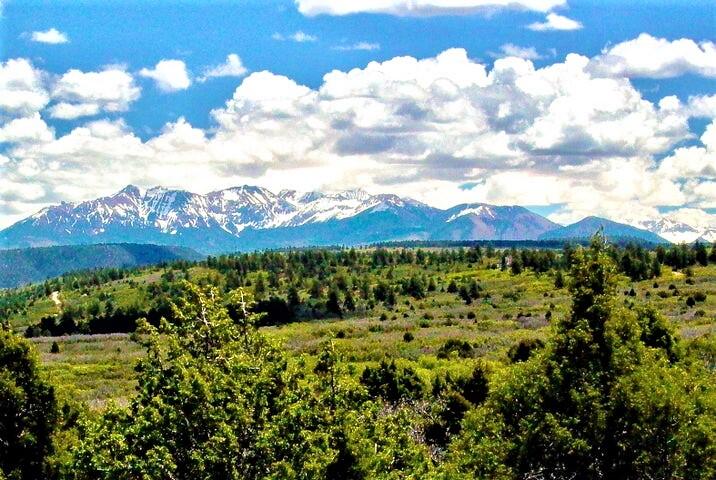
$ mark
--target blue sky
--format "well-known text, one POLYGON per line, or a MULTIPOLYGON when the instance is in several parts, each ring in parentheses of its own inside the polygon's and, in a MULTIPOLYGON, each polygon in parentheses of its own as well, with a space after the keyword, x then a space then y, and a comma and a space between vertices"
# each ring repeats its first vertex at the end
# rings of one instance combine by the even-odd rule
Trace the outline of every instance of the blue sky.
MULTIPOLYGON (((716 198, 712 191, 710 146, 702 139, 712 122, 716 75, 712 49, 716 30, 716 8, 712 1, 638 1, 518 0, 466 0, 459 12, 444 6, 454 2, 423 0, 423 11, 405 11, 405 1, 377 0, 380 10, 342 14, 340 6, 360 2, 292 1, 4 1, 0 28, 0 58, 9 77, 13 60, 28 62, 37 77, 33 87, 43 91, 47 99, 30 108, 0 111, 0 168, 6 183, 0 206, 0 227, 57 200, 77 200, 111 192, 126 181, 147 187, 154 183, 198 190, 223 188, 234 182, 262 184, 271 188, 344 188, 361 186, 374 191, 394 191, 444 206, 465 201, 527 204, 561 222, 593 212, 636 224, 665 212, 681 212, 681 219, 708 223, 716 198), (597 82, 574 92, 550 93, 549 102, 525 82, 571 82, 545 73, 547 80, 528 79, 522 64, 513 67, 523 77, 508 88, 461 82, 475 64, 483 66, 488 76, 507 57, 524 57, 537 70, 567 63, 567 54, 581 54, 584 66, 564 68, 589 72, 573 82, 609 78, 610 87, 597 82), (410 88, 394 91, 394 82, 411 83, 391 66, 397 57, 432 60, 451 48, 465 53, 437 63, 444 72, 435 75, 429 62, 408 69, 419 87, 432 91, 421 69, 439 86, 444 78, 457 85, 469 107, 449 104, 487 125, 450 136, 466 125, 456 116, 446 138, 425 133, 440 130, 448 103, 439 104, 427 93, 409 106, 410 88), (596 128, 632 129, 639 141, 612 138, 612 133, 571 132, 561 103, 588 101, 592 87, 610 106, 611 123, 596 128), (122 94, 98 91, 88 96, 86 86, 106 79, 82 74, 112 70, 122 94), (497 121, 486 99, 500 97, 505 112, 525 108, 513 125, 497 121), (231 75, 201 76, 225 63, 228 55, 236 55, 242 67, 231 75), (178 132, 197 141, 182 150, 173 143, 171 151, 154 146, 178 132), (394 124, 412 106, 420 115, 440 117, 426 123, 394 124), (259 91, 264 88, 290 91, 291 109, 259 91), (514 184, 550 190, 569 183, 574 187, 554 195, 526 193, 514 184), (352 100, 350 128, 336 113, 352 100), (616 185, 619 168, 640 185, 616 185), (383 63, 378 80, 368 76, 368 62, 383 63), (349 96, 329 106, 324 90, 349 96), (162 60, 170 60, 184 72, 157 69, 162 60), (508 89, 529 90, 530 99, 509 97, 508 89), (356 69, 355 78, 341 74, 324 81, 326 73, 356 69), (57 104, 84 109, 85 114, 61 113, 57 104), (660 108, 663 98, 675 98, 680 105, 660 108), (681 146, 695 149, 666 162, 681 146), (634 106, 617 113, 620 96, 634 106), (356 120, 372 108, 381 118, 356 120), (483 137, 485 144, 471 144, 470 135, 483 137), (589 184, 584 177, 600 177, 603 184, 589 184), (303 135, 289 138, 284 131, 294 129, 303 135), (371 104, 362 102, 370 83, 371 104), (16 132, 31 125, 33 134, 16 132), (7 126, 22 117, 31 121, 7 126), (606 201, 594 202, 598 192, 606 201), (639 121, 651 130, 641 132, 639 121), (649 179, 637 178, 641 169, 649 179), (62 77, 74 69, 78 75, 62 77), (555 16, 556 28, 547 19, 555 16)), ((573 115, 572 121, 595 121, 598 102, 573 115)))
MULTIPOLYGON (((165 58, 183 59, 190 70, 197 70, 219 63, 230 53, 237 53, 250 71, 268 70, 314 88, 320 86, 322 76, 333 69, 346 70, 363 67, 370 61, 383 61, 398 56, 431 57, 451 47, 465 48, 471 57, 490 63, 503 44, 534 47, 544 58, 535 61, 535 65, 545 65, 574 51, 589 56, 598 54, 605 46, 633 38, 646 31, 657 37, 706 39, 715 37, 716 19, 712 2, 706 0, 686 1, 605 1, 570 2, 565 13, 588 27, 574 31, 536 32, 524 27, 543 18, 540 12, 509 10, 486 14, 432 16, 419 18, 369 14, 307 17, 299 13, 292 1, 267 0, 209 1, 27 1, 9 0, 2 21, 2 58, 32 58, 36 65, 50 72, 61 73, 71 68, 89 71, 110 63, 120 63, 137 70, 165 58), (22 34, 51 28, 65 32, 72 41, 60 47, 29 41, 22 34), (299 31, 318 37, 314 42, 274 41, 274 33, 289 35, 299 31), (360 42, 379 44, 379 49, 368 51, 347 51, 334 48, 360 42)), ((194 126, 209 127, 209 110, 220 106, 236 87, 237 79, 229 78, 208 83, 177 95, 168 96, 154 91, 145 91, 140 100, 125 118, 144 138, 178 116, 185 116, 194 126)), ((682 78, 672 81, 642 81, 641 90, 647 98, 659 98, 667 94, 687 95, 704 90, 703 78, 682 78)), ((71 128, 75 122, 55 125, 61 131, 71 128)))

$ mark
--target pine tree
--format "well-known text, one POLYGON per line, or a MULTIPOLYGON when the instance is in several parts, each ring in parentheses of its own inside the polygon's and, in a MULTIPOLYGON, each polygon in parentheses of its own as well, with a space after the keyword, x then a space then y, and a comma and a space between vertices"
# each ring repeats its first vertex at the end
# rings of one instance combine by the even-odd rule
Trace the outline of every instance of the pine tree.
POLYGON ((565 284, 563 275, 561 270, 557 270, 555 274, 555 278, 554 283, 555 288, 558 289, 564 288, 565 284))
POLYGON ((332 288, 329 292, 327 301, 326 302, 326 307, 327 311, 336 315, 342 318, 343 312, 341 307, 339 294, 337 289, 332 288))
POLYGON ((344 309, 348 311, 355 311, 356 307, 354 298, 352 293, 351 290, 347 290, 344 296, 344 300, 343 305, 344 309))

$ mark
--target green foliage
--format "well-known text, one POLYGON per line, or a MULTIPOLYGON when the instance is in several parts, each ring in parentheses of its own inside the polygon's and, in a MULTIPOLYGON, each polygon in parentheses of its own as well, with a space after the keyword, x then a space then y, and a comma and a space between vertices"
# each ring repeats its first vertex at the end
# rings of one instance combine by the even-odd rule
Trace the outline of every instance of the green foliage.
MULTIPOLYGON (((142 335, 148 354, 138 365, 139 387, 127 410, 111 409, 94 422, 85 422, 72 467, 77 479, 190 478, 194 479, 295 478, 311 478, 311 472, 325 464, 331 456, 323 453, 326 440, 321 428, 323 420, 312 412, 310 391, 301 383, 302 374, 289 365, 285 356, 256 332, 253 326, 254 317, 246 313, 240 321, 233 321, 217 301, 217 291, 187 286, 188 297, 177 306, 174 324, 163 322, 158 329, 144 323, 142 335)), ((236 303, 245 305, 245 300, 237 293, 236 303)))
POLYGON ((36 357, 27 341, 0 327, 0 476, 10 480, 34 480, 49 477, 48 457, 53 451, 52 435, 57 425, 59 417, 54 391, 39 375, 36 357))
POLYGON ((537 351, 544 347, 544 343, 542 340, 535 338, 528 338, 519 341, 518 343, 510 347, 507 354, 509 359, 513 363, 523 362, 527 360, 537 351))
POLYGON ((409 367, 399 368, 394 361, 388 362, 382 360, 377 368, 368 367, 364 370, 360 378, 361 384, 365 386, 370 396, 374 398, 380 398, 389 402, 396 403, 404 399, 414 399, 422 397, 424 392, 424 387, 422 382, 413 369, 409 367))
POLYGON ((474 356, 474 350, 472 346, 469 342, 455 339, 450 339, 440 347, 437 353, 437 357, 444 359, 449 358, 454 355, 460 358, 469 358, 474 356))
POLYGON ((716 426, 713 382, 691 367, 669 363, 668 358, 673 352, 673 338, 653 311, 644 310, 639 315, 619 307, 616 301, 616 269, 600 238, 596 238, 589 249, 576 251, 573 259, 570 289, 574 298, 571 315, 556 324, 555 334, 545 353, 518 364, 503 373, 486 402, 467 418, 461 437, 453 444, 452 461, 457 470, 476 477, 508 478, 712 478, 716 473, 716 426))
POLYGON ((81 398, 94 412, 82 415, 79 429, 56 435, 58 471, 65 478, 277 478, 572 478, 708 478, 713 474, 715 342, 710 334, 716 302, 710 292, 716 268, 696 266, 682 274, 665 267, 658 281, 627 278, 651 274, 669 251, 618 248, 597 243, 588 250, 566 246, 563 252, 534 250, 493 250, 484 257, 479 249, 375 249, 268 252, 212 258, 205 262, 134 271, 106 283, 94 284, 89 276, 77 276, 0 294, 0 310, 15 319, 29 311, 40 333, 123 326, 124 319, 143 326, 135 337, 148 349, 134 377, 130 361, 141 357, 140 348, 126 336, 55 339, 61 352, 50 355, 52 339, 35 339, 49 377, 63 396, 81 398), (498 270, 500 258, 518 259, 523 269, 519 274, 498 270), (239 294, 242 289, 253 292, 258 282, 262 298, 253 304, 239 294), (559 279, 571 287, 572 307, 565 289, 556 288, 559 279), (683 341, 662 312, 677 320, 683 341), (106 398, 117 398, 121 405, 106 407, 106 398), (47 296, 59 290, 60 307, 47 296), (685 309, 689 295, 700 309, 685 309), (638 305, 649 292, 652 305, 638 305), (633 297, 615 296, 633 288, 633 297))

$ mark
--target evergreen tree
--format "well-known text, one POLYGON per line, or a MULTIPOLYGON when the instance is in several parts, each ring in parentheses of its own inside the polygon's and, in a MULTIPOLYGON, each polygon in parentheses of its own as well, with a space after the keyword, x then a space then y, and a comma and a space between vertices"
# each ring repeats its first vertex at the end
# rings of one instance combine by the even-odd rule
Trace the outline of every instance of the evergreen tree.
POLYGON ((300 305, 301 301, 298 289, 293 283, 289 287, 287 294, 287 301, 289 306, 294 309, 300 305))
POLYGON ((263 273, 260 272, 257 276, 254 285, 253 291, 255 299, 263 299, 266 294, 267 289, 263 273))
POLYGON ((343 312, 341 306, 339 294, 337 289, 331 289, 329 292, 327 301, 326 302, 326 307, 327 311, 336 315, 342 318, 343 312))
POLYGON ((656 256, 655 256, 652 261, 651 270, 651 276, 655 278, 656 278, 660 277, 662 272, 661 268, 661 264, 656 256))
POLYGON ((694 251, 696 262, 703 266, 708 265, 708 253, 706 249, 705 245, 698 241, 694 246, 694 251))
POLYGON ((355 311, 356 307, 354 298, 352 293, 351 290, 347 290, 344 296, 344 300, 343 305, 344 309, 348 311, 355 311))
POLYGON ((510 263, 511 272, 513 275, 517 275, 521 273, 522 273, 523 267, 522 262, 519 256, 515 255, 511 257, 511 265, 510 263))
POLYGON ((561 270, 557 270, 555 274, 555 278, 554 283, 555 288, 558 289, 564 288, 565 284, 564 279, 564 277, 561 270))

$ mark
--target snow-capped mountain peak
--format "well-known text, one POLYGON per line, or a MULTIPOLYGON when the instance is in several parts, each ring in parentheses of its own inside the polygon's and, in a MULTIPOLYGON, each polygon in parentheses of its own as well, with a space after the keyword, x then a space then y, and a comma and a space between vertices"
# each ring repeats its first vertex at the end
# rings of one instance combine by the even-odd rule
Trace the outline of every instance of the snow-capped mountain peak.
POLYGON ((690 243, 696 240, 702 236, 703 230, 694 227, 685 223, 674 220, 667 217, 661 217, 661 218, 645 221, 637 225, 639 227, 657 234, 663 238, 673 243, 690 243))
POLYGON ((141 198, 142 194, 141 190, 136 186, 130 184, 125 187, 112 196, 114 197, 123 196, 127 196, 131 198, 141 198))
POLYGON ((373 195, 361 189, 325 193, 284 190, 276 194, 265 188, 247 185, 233 187, 202 194, 158 186, 144 191, 135 186, 129 185, 112 195, 77 203, 63 203, 48 208, 0 232, 0 248, 86 243, 127 242, 188 246, 207 253, 224 252, 232 250, 297 245, 346 244, 406 239, 530 239, 557 226, 544 218, 520 207, 499 207, 481 204, 461 205, 448 210, 438 209, 411 199, 389 194, 373 195))

